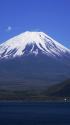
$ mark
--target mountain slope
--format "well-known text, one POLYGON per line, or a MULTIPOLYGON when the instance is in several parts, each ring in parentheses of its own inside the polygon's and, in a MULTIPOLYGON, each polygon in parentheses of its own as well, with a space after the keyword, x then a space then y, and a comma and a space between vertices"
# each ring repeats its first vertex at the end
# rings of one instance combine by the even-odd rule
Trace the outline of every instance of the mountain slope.
POLYGON ((67 80, 61 83, 54 85, 47 89, 48 90, 44 93, 49 96, 60 97, 70 97, 70 79, 67 80))

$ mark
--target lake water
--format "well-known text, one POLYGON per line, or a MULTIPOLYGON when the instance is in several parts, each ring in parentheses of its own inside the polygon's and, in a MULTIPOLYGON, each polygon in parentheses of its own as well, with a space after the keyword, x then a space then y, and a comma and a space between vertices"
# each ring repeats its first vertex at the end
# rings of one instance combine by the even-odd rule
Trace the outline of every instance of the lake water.
POLYGON ((70 125, 70 102, 0 102, 0 125, 70 125))

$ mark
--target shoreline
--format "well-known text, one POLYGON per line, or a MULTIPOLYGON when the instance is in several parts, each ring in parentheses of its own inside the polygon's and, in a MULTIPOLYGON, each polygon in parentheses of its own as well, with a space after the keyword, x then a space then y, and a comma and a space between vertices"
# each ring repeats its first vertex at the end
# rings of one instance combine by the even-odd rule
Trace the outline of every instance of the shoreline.
POLYGON ((28 101, 23 100, 25 101, 19 100, 20 101, 16 101, 12 100, 14 101, 8 100, 10 101, 6 100, 2 100, 2 102, 0 99, 0 103, 3 102, 29 102, 27 103, 32 102, 51 102, 49 103, 54 102, 52 103, 59 102, 57 103, 61 102, 62 104, 62 102, 69 103, 70 101, 60 101, 62 100, 57 101, 53 100, 52 102, 52 100, 48 101, 39 101, 35 100, 37 101, 31 101, 33 100, 30 101, 26 100, 28 101))

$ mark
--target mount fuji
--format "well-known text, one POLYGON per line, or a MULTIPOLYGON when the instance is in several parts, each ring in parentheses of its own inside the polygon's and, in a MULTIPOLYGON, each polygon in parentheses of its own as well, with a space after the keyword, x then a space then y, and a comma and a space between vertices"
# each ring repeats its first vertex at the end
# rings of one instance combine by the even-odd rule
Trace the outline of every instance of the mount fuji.
POLYGON ((25 86, 40 87, 44 87, 52 84, 57 83, 69 78, 70 76, 70 50, 57 42, 47 35, 45 33, 41 32, 30 32, 28 31, 12 38, 1 44, 0 45, 0 83, 7 83, 7 82, 11 84, 12 83, 21 83, 25 86))
POLYGON ((3 58, 13 58, 19 56, 32 54, 37 55, 41 53, 51 57, 56 58, 57 56, 61 56, 60 57, 67 54, 70 54, 70 50, 66 48, 51 38, 42 32, 27 32, 29 31, 25 32, 17 36, 16 36, 13 38, 7 41, 0 45, 0 56, 1 60, 3 58))

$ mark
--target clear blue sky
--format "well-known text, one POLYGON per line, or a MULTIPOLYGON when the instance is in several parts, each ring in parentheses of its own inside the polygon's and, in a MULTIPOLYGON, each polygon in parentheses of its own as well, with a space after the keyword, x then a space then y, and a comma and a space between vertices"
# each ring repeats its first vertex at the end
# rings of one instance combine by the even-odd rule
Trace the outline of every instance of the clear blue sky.
POLYGON ((0 0, 0 43, 1 43, 23 32, 28 31, 41 31, 45 33, 54 39, 58 42, 62 44, 70 49, 70 0, 0 0))

